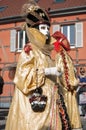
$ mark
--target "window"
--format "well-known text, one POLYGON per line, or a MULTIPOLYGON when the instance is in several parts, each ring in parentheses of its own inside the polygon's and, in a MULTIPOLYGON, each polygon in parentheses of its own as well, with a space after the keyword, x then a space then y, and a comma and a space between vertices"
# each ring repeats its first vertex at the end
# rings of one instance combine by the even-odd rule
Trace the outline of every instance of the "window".
POLYGON ((18 33, 18 39, 17 37, 18 42, 17 47, 18 50, 22 50, 23 46, 24 48, 25 42, 25 31, 20 31, 16 32, 18 33))
POLYGON ((66 0, 53 0, 56 2, 64 2, 66 0))
POLYGON ((37 2, 40 0, 35 0, 37 2))
POLYGON ((11 30, 10 41, 10 51, 13 52, 17 51, 17 52, 21 51, 27 41, 27 39, 25 31, 20 30, 16 31, 15 29, 13 30, 11 30))
POLYGON ((71 47, 83 47, 83 23, 82 22, 78 22, 78 23, 66 25, 60 25, 62 26, 58 25, 53 25, 53 33, 56 31, 60 31, 61 29, 61 31, 68 39, 70 43, 71 47))
POLYGON ((65 35, 68 39, 70 43, 71 46, 74 46, 75 44, 75 25, 73 24, 69 25, 64 25, 61 27, 61 31, 64 35, 65 33, 65 35))
POLYGON ((8 6, 0 6, 0 12, 3 12, 7 7, 8 6))

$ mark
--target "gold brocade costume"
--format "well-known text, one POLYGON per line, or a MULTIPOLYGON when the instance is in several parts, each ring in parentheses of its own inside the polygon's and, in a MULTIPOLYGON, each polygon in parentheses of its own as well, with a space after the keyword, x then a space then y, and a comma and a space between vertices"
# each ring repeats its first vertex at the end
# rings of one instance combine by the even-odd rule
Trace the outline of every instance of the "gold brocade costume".
POLYGON ((55 66, 55 64, 48 55, 45 55, 43 51, 43 47, 45 41, 44 36, 42 41, 41 36, 42 34, 40 33, 36 30, 32 29, 32 33, 28 29, 29 36, 31 36, 30 42, 33 41, 33 43, 30 43, 32 50, 30 50, 29 54, 25 53, 24 49, 20 55, 18 63, 14 80, 15 85, 15 90, 11 106, 9 112, 8 116, 5 130, 62 130, 61 125, 60 117, 59 114, 58 105, 56 105, 56 101, 58 97, 58 90, 56 85, 55 87, 56 81, 56 76, 45 77, 45 75, 43 71, 44 68, 49 67, 55 66), (37 87, 36 84, 36 70, 38 67, 38 86, 42 87, 43 91, 43 94, 47 96, 48 100, 47 99, 47 104, 44 112, 33 112, 32 108, 31 110, 31 105, 29 101, 29 96, 31 91, 37 87), (42 43, 43 41, 42 47, 41 45, 42 48, 39 48, 40 42, 42 43))
POLYGON ((60 94, 61 92, 64 98, 65 104, 67 108, 67 110, 70 120, 72 128, 73 129, 78 129, 78 130, 82 128, 81 123, 81 121, 79 111, 77 102, 76 97, 76 88, 79 82, 79 81, 76 77, 75 75, 74 66, 71 58, 66 51, 63 48, 57 53, 56 58, 56 64, 57 68, 59 67, 63 73, 61 77, 58 77, 57 82, 59 83, 60 87, 59 86, 60 92, 60 94))

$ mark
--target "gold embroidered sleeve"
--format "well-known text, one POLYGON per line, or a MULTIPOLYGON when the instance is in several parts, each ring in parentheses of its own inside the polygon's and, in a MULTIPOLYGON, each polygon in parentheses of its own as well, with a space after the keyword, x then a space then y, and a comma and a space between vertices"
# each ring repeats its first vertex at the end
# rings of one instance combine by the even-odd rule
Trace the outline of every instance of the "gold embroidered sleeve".
MULTIPOLYGON (((34 63, 35 63, 35 58, 32 52, 31 51, 29 55, 27 54, 23 51, 20 55, 19 60, 17 66, 16 72, 14 80, 14 82, 19 89, 24 93, 27 94, 32 90, 36 88, 36 67, 34 63)), ((43 71, 39 71, 38 76, 39 81, 38 79, 38 85, 41 86, 44 82, 44 75, 43 71)))
POLYGON ((62 52, 59 52, 57 55, 56 61, 57 67, 57 68, 60 67, 62 72, 63 72, 62 76, 58 78, 58 80, 59 84, 63 86, 68 90, 70 91, 76 88, 79 82, 75 75, 74 66, 72 61, 70 57, 65 50, 62 50, 62 52))

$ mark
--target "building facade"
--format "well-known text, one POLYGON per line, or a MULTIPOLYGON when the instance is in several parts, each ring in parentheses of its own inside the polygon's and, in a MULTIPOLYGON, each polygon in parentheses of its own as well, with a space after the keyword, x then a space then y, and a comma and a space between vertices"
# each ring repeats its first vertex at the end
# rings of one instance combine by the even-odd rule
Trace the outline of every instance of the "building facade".
MULTIPOLYGON (((26 36, 25 32, 21 30, 21 28, 24 22, 24 20, 21 15, 21 11, 22 5, 28 0, 4 0, 0 0, 0 71, 1 69, 0 73, 3 78, 5 83, 3 88, 3 92, 0 96, 1 104, 0 102, 0 107, 9 107, 11 100, 11 98, 13 95, 14 90, 15 86, 13 83, 13 79, 15 72, 16 66, 18 59, 18 57, 20 53, 26 42, 26 36)), ((70 43, 71 49, 71 50, 69 53, 71 56, 73 60, 75 65, 78 67, 84 65, 82 66, 86 66, 86 20, 86 0, 61 0, 47 0, 49 1, 43 0, 35 0, 39 5, 47 10, 48 10, 50 16, 51 22, 51 34, 55 32, 56 31, 61 31, 68 39, 70 43)))

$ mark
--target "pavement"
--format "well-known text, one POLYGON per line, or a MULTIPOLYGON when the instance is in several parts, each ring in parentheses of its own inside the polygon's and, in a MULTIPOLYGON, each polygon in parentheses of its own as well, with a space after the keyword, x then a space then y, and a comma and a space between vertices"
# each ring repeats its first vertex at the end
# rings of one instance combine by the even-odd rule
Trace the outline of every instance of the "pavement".
MULTIPOLYGON (((0 109, 0 130, 5 130, 5 127, 8 113, 9 109, 0 109)), ((83 128, 83 130, 86 130, 86 119, 82 116, 81 115, 81 120, 83 128)))
POLYGON ((82 115, 81 118, 82 126, 83 130, 86 130, 86 117, 85 119, 82 115))

